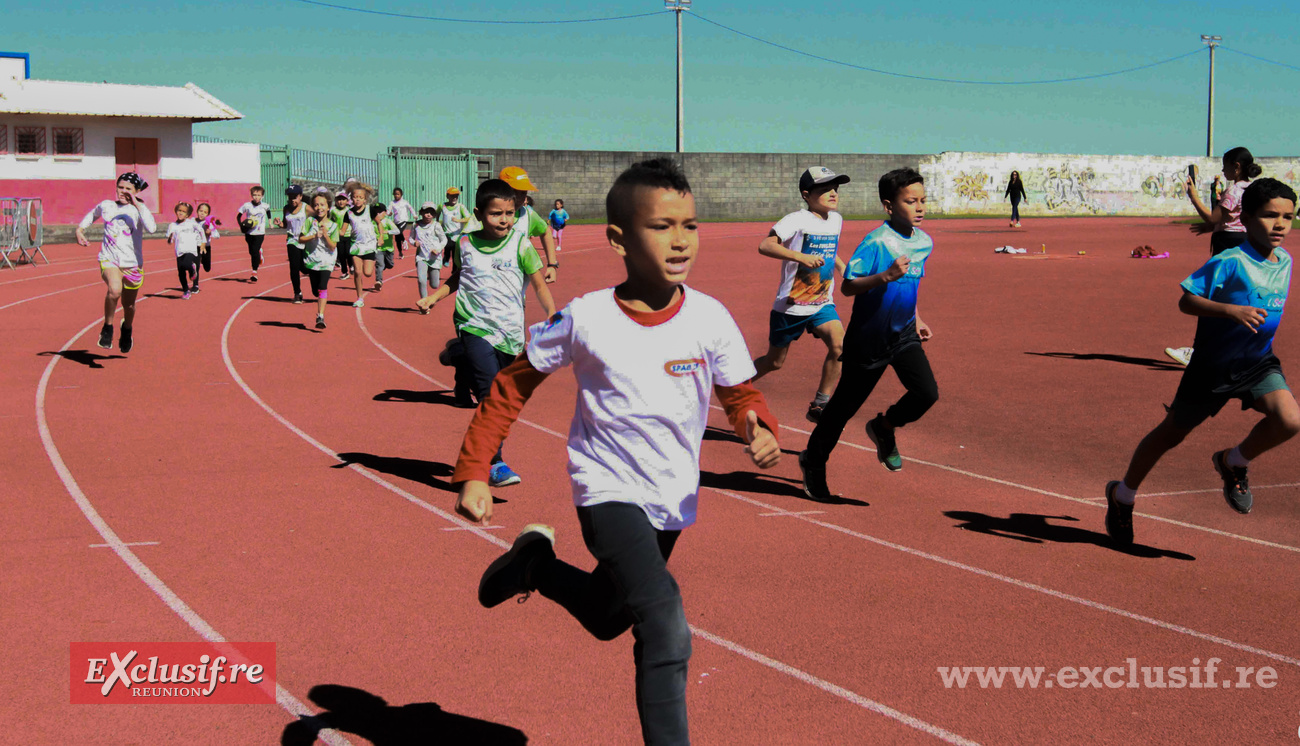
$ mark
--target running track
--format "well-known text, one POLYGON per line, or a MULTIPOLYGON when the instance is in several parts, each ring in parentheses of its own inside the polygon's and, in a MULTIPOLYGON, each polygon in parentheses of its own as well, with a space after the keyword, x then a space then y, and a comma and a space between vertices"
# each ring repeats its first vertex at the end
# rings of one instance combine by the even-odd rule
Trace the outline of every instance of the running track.
MULTIPOLYGON (((435 358, 450 331, 450 303, 423 317, 410 311, 416 288, 410 275, 394 279, 357 314, 348 284, 334 280, 328 332, 311 330, 312 307, 291 305, 278 242, 258 285, 246 284, 243 251, 221 243, 213 273, 194 300, 179 300, 168 247, 147 244, 148 278, 130 359, 93 346, 102 291, 89 248, 48 247, 54 265, 0 273, 0 322, 12 341, 0 367, 6 391, 0 414, 6 436, 3 639, 8 651, 0 712, 14 743, 274 743, 297 714, 320 711, 308 693, 322 683, 363 689, 393 705, 350 733, 322 732, 332 742, 428 742, 447 724, 433 709, 522 731, 532 743, 625 743, 637 740, 629 639, 600 644, 543 598, 483 611, 474 600, 478 574, 525 522, 556 524, 561 557, 590 567, 568 498, 562 441, 575 397, 572 376, 558 373, 539 390, 505 447, 524 484, 500 491, 496 528, 473 531, 451 514, 450 470, 469 412, 448 407, 450 374, 435 358), (281 706, 69 706, 68 642, 197 639, 276 641, 281 706)), ((928 346, 942 401, 899 439, 907 468, 893 475, 876 464, 860 424, 901 391, 888 375, 834 454, 829 479, 845 504, 824 506, 802 498, 794 457, 810 427, 802 418, 822 356, 815 340, 796 343, 785 369, 760 382, 782 424, 787 458, 772 472, 755 473, 718 413, 704 453, 701 521, 685 534, 672 561, 696 635, 689 693, 696 743, 1057 742, 1283 742, 1300 727, 1300 637, 1293 620, 1300 601, 1300 474, 1291 443, 1252 467, 1256 512, 1240 517, 1223 505, 1208 454, 1239 439, 1254 416, 1226 409, 1157 467, 1140 502, 1135 552, 1114 552, 1103 543, 1101 485, 1121 472, 1135 443, 1159 418, 1178 380, 1160 350, 1190 343, 1194 322, 1176 311, 1177 283, 1204 258, 1203 240, 1161 220, 1039 220, 1013 235, 993 221, 938 221, 920 309, 937 334, 928 346), (945 689, 936 666, 1123 666, 1130 656, 1149 666, 1273 666, 1275 689, 945 689), (994 256, 991 248, 1008 242, 1047 249, 1062 260, 994 256), (1127 259, 1138 242, 1174 252, 1168 261, 1127 259)), ((759 355, 777 268, 753 250, 766 226, 707 224, 691 285, 726 302, 759 355)), ((556 301, 618 281, 620 268, 593 226, 570 229, 556 301)), ((1277 352, 1292 361, 1300 343, 1284 324, 1277 352)), ((844 256, 872 225, 846 226, 844 256)))

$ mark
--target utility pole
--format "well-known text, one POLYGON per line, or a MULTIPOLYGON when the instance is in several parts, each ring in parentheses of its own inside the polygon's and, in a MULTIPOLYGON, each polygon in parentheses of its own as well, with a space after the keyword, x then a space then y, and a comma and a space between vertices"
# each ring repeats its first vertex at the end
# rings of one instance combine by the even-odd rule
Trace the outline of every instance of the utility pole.
POLYGON ((692 0, 664 0, 665 9, 674 11, 676 16, 676 151, 679 155, 684 151, 683 77, 682 17, 682 11, 689 10, 692 0))
POLYGON ((1209 46, 1208 111, 1206 156, 1211 158, 1215 156, 1214 145, 1214 72, 1215 48, 1222 40, 1221 36, 1209 35, 1201 35, 1201 41, 1209 46))

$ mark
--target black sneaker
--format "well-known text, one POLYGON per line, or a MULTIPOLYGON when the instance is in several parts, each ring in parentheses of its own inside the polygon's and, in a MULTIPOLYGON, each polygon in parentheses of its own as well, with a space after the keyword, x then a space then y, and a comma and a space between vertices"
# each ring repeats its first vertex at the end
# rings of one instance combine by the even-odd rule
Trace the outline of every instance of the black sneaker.
POLYGON ((191 289, 191 293, 198 293, 200 290, 198 283, 197 282, 192 285, 191 289))
POLYGON ((1249 514, 1253 506, 1253 498, 1248 482, 1247 467, 1231 467, 1226 462, 1227 449, 1213 454, 1212 461, 1223 482, 1223 495, 1229 506, 1238 512, 1244 514, 1249 514))
POLYGON ((113 325, 109 325, 105 324, 101 329, 98 341, 98 347, 105 349, 111 349, 113 337, 113 325))
POLYGON ((326 329, 326 323, 323 317, 319 315, 316 317, 315 328, 318 329, 326 329))
POLYGON ((814 466, 807 462, 806 452, 799 452, 798 463, 801 470, 803 490, 808 497, 819 502, 829 502, 834 499, 827 486, 825 465, 814 466))
POLYGON ((301 293, 297 293, 294 295, 293 304, 302 304, 304 301, 303 296, 301 293))
POLYGON ((1132 517, 1134 506, 1120 503, 1116 500, 1115 495, 1118 487, 1121 483, 1117 481, 1109 481, 1104 489, 1107 502, 1107 508, 1105 516, 1105 527, 1108 535, 1117 545, 1126 546, 1133 544, 1133 532, 1132 517))
POLYGON ((372 292, 377 293, 381 292, 383 285, 383 281, 376 281, 372 289, 372 292))
POLYGON ((256 272, 253 272, 249 280, 250 283, 257 283, 258 281, 258 276, 256 272))
POLYGON ((809 422, 818 423, 824 410, 824 404, 819 404, 815 401, 810 404, 806 413, 806 418, 809 422))
POLYGON ((554 528, 541 524, 528 524, 519 534, 510 550, 491 563, 481 578, 478 594, 480 604, 486 608, 492 608, 517 595, 530 593, 536 586, 532 583, 531 568, 537 560, 554 558, 554 528))
POLYGON ((866 433, 875 446, 878 460, 888 469, 895 472, 903 470, 903 462, 897 448, 894 432, 879 424, 884 420, 884 414, 879 414, 866 424, 866 433))
POLYGON ((132 328, 124 325, 121 330, 119 341, 119 350, 123 353, 129 353, 133 347, 132 328))

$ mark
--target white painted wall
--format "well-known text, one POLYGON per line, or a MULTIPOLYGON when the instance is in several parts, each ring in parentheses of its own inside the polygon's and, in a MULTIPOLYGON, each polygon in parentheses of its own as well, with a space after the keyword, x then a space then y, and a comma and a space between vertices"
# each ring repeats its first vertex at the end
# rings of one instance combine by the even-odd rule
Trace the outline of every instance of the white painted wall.
POLYGON ((8 127, 9 154, 0 155, 0 179, 112 179, 115 175, 115 137, 158 138, 160 179, 190 179, 194 170, 191 153, 191 122, 187 120, 109 117, 50 116, 36 115, 0 115, 0 124, 8 127), (45 155, 39 157, 19 156, 12 152, 16 147, 15 130, 17 126, 46 126, 46 149, 53 150, 52 127, 81 127, 84 131, 84 154, 79 157, 45 155))
POLYGON ((224 183, 255 184, 260 183, 260 149, 257 143, 193 143, 193 164, 192 169, 195 174, 194 181, 198 183, 224 183))

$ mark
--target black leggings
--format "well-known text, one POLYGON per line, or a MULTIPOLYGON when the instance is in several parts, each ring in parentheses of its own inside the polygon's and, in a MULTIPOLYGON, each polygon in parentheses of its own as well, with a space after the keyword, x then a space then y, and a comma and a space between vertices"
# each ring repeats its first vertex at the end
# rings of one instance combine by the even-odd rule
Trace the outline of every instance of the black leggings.
POLYGON ((398 222, 396 224, 399 230, 394 236, 396 249, 399 254, 404 252, 405 236, 406 229, 410 226, 410 222, 398 222))
POLYGON ((635 641, 633 649, 637 706, 645 744, 689 744, 689 733, 686 705, 686 688, 692 636, 683 608, 679 586, 665 565, 681 532, 655 529, 639 506, 627 503, 609 502, 577 509, 584 542, 599 564, 589 573, 554 558, 536 566, 533 578, 541 595, 561 605, 591 634, 601 641, 614 640, 631 627, 635 641))
POLYGON ((839 382, 808 441, 805 459, 812 464, 825 464, 848 422, 860 409, 888 367, 893 367, 906 392, 900 400, 885 411, 884 416, 893 427, 900 428, 918 420, 938 401, 938 389, 931 367, 921 345, 917 343, 908 346, 896 353, 887 363, 872 367, 850 363, 843 366, 839 382))
POLYGON ((1014 222, 1020 222, 1019 207, 1019 200, 1012 200, 1012 209, 1011 220, 1014 222))
POLYGON ((182 254, 177 257, 177 266, 182 292, 189 291, 192 287, 197 287, 199 278, 199 263, 198 256, 193 254, 182 254))
POLYGON ((262 264, 262 246, 265 236, 247 234, 245 237, 250 257, 252 270, 256 272, 262 264))
POLYGON ((210 243, 205 245, 205 250, 200 255, 201 264, 204 272, 211 272, 211 267, 212 247, 210 243))
POLYGON ((326 293, 332 269, 314 270, 308 269, 303 271, 307 274, 312 295, 313 298, 322 298, 327 297, 326 293))
POLYGON ((301 295, 301 275, 306 271, 304 268, 304 253, 302 248, 294 245, 287 245, 287 254, 291 285, 295 297, 301 295))

